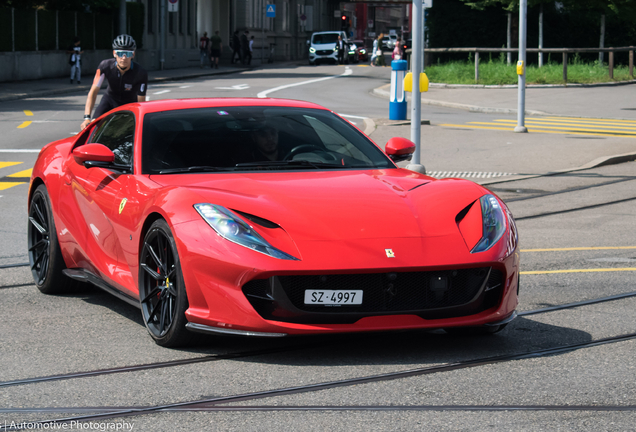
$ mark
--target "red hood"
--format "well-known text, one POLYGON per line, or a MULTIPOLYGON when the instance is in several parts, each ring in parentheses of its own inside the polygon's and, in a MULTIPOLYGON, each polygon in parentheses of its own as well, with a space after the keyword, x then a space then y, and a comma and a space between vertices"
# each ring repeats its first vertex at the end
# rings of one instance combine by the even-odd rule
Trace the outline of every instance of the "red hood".
POLYGON ((459 234, 454 217, 465 207, 488 191, 473 183, 463 180, 438 180, 403 169, 382 170, 257 173, 164 175, 151 177, 163 186, 187 189, 198 201, 221 205, 230 209, 251 214, 271 221, 279 225, 296 241, 342 241, 363 239, 440 237, 459 234))

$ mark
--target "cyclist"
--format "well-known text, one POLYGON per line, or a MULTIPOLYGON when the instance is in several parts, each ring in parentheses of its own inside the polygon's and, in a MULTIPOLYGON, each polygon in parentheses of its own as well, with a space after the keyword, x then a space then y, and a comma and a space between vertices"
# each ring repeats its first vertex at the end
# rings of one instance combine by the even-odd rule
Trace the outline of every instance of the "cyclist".
POLYGON ((96 97, 105 78, 108 83, 106 93, 101 99, 93 118, 97 118, 108 111, 125 104, 135 102, 144 102, 146 98, 148 75, 146 70, 132 60, 135 55, 136 43, 130 35, 122 34, 115 38, 112 45, 114 58, 105 60, 100 63, 96 72, 94 80, 86 101, 84 120, 80 129, 84 129, 91 121, 91 113, 95 104, 96 97))

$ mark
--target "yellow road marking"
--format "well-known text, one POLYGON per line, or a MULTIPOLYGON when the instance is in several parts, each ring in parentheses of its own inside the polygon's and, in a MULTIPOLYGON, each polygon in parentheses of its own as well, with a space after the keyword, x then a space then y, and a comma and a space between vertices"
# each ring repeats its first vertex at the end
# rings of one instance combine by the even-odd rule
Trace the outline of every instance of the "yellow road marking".
POLYGON ((610 246, 606 247, 582 247, 560 248, 555 248, 533 249, 523 249, 519 251, 524 252, 541 252, 562 251, 573 251, 596 250, 619 250, 632 249, 636 249, 636 246, 621 246, 613 247, 610 246))
POLYGON ((561 270, 539 271, 521 271, 520 274, 527 275, 552 274, 567 273, 574 273, 597 272, 617 272, 632 271, 636 271, 636 268, 596 268, 594 269, 573 269, 561 270))
MULTIPOLYGON (((613 130, 592 129, 588 128, 578 127, 573 127, 561 126, 563 127, 555 126, 549 126, 541 124, 542 125, 533 125, 541 129, 560 130, 567 132, 571 131, 586 132, 612 132, 619 133, 626 136, 636 136, 636 131, 632 132, 613 130)), ((468 124, 489 125, 498 125, 497 123, 479 122, 468 122, 468 124)), ((510 120, 510 122, 516 124, 516 121, 510 120)))
POLYGON ((8 167, 20 164, 23 162, 0 162, 0 169, 6 167, 8 167))
MULTIPOLYGON (((590 118, 568 117, 546 116, 545 118, 550 119, 561 119, 585 121, 585 120, 596 121, 603 120, 605 119, 594 118, 590 118)), ((622 120, 606 119, 610 121, 615 121, 628 123, 632 123, 636 124, 636 120, 622 120)))
MULTIPOLYGON (((613 129, 618 132, 622 132, 622 130, 632 130, 636 131, 636 127, 618 126, 606 126, 598 124, 582 123, 572 123, 552 122, 548 123, 541 121, 530 120, 526 120, 525 124, 531 124, 543 127, 550 127, 554 129, 562 129, 565 127, 581 126, 586 126, 602 128, 613 129), (552 126, 560 125, 565 126, 561 128, 552 127, 552 126)), ((496 122, 505 123, 512 123, 516 125, 517 120, 499 119, 494 121, 496 122)))
POLYGON ((25 115, 29 116, 33 116, 33 113, 29 110, 24 110, 25 115))
MULTIPOLYGON (((545 122, 548 124, 572 124, 576 125, 580 124, 589 125, 611 125, 629 127, 636 127, 636 124, 631 122, 611 121, 580 121, 556 118, 530 118, 526 117, 526 121, 541 122, 545 122)), ((503 119, 499 120, 494 121, 515 121, 517 120, 503 119)))
POLYGON ((5 190, 18 185, 25 184, 25 182, 0 182, 0 190, 5 190))
MULTIPOLYGON (((602 137, 612 136, 628 138, 632 138, 636 137, 636 135, 628 135, 605 133, 581 132, 560 131, 556 131, 542 130, 539 128, 531 127, 527 129, 530 132, 542 133, 551 134, 566 134, 573 135, 596 136, 604 136, 602 137)), ((440 124, 440 126, 449 127, 453 127, 469 129, 501 130, 504 131, 514 131, 514 128, 491 127, 472 125, 448 124, 440 124)))
POLYGON ((32 122, 33 121, 25 121, 16 128, 20 128, 20 129, 28 127, 32 122))
POLYGON ((31 177, 32 173, 32 168, 30 169, 25 170, 6 176, 9 177, 31 177))

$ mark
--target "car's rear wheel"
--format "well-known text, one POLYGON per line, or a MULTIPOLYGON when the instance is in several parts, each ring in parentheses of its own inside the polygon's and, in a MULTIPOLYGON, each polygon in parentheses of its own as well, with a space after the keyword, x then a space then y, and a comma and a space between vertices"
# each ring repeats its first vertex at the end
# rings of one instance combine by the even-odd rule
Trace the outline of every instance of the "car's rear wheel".
POLYGON ((188 344, 193 339, 193 335, 184 326, 188 323, 184 313, 188 307, 188 302, 178 254, 175 241, 169 226, 162 218, 153 223, 145 236, 140 258, 139 293, 143 319, 150 334, 157 344, 166 347, 175 347, 188 344))
POLYGON ((61 273, 66 267, 58 241, 50 200, 46 187, 42 184, 36 188, 32 195, 29 208, 27 233, 28 239, 28 253, 31 270, 34 278, 35 284, 42 293, 49 294, 58 294, 70 291, 76 288, 80 284, 61 273))

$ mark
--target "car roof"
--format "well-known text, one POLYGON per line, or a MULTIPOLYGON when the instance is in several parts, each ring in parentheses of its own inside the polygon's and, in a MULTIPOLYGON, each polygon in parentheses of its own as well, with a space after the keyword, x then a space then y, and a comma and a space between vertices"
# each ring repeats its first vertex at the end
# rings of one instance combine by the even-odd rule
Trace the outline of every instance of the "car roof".
POLYGON ((319 105, 309 102, 287 99, 265 98, 195 98, 191 99, 169 99, 130 104, 137 107, 141 113, 146 113, 175 110, 219 107, 254 106, 289 107, 292 108, 307 108, 327 110, 327 109, 319 105))

